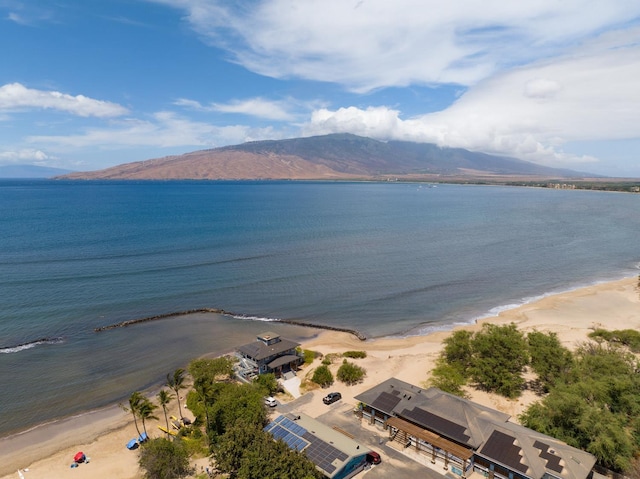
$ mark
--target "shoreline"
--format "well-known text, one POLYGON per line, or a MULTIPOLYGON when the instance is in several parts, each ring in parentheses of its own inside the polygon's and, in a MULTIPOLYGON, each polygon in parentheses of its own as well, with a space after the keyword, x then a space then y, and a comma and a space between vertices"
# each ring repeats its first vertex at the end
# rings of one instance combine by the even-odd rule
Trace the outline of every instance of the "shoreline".
MULTIPOLYGON (((318 329, 318 334, 303 342, 302 348, 317 350, 323 354, 344 352, 348 349, 368 351, 367 359, 360 360, 369 374, 364 384, 347 387, 339 383, 345 403, 362 390, 391 376, 416 384, 423 384, 441 349, 443 340, 455 330, 462 329, 477 331, 486 323, 505 324, 513 322, 523 331, 556 332, 562 343, 570 349, 575 349, 579 342, 587 339, 587 334, 596 327, 611 329, 640 328, 640 297, 637 276, 575 288, 565 292, 542 295, 535 299, 469 323, 419 335, 373 338, 363 341, 348 333, 318 329)), ((90 474, 85 477, 117 477, 124 479, 137 477, 137 455, 125 449, 123 444, 136 435, 131 416, 115 405, 52 421, 0 438, 0 479, 14 478, 17 469, 30 468, 24 477, 40 477, 34 473, 41 468, 61 467, 61 471, 68 471, 70 461, 67 451, 85 449, 88 456, 92 457, 91 464, 77 468, 74 472, 75 476, 83 477, 83 470, 90 474)), ((472 400, 506 412, 515 417, 537 397, 526 394, 514 401, 473 391, 472 400)), ((301 411, 317 415, 316 408, 321 405, 321 391, 307 391, 314 397, 301 411)), ((46 476, 52 478, 65 477, 52 472, 46 476)), ((299 373, 302 379, 310 370, 306 368, 299 373)), ((156 425, 150 425, 147 430, 156 432, 156 425)), ((157 387, 145 393, 155 394, 157 387)), ((171 405, 177 410, 175 399, 171 405)))

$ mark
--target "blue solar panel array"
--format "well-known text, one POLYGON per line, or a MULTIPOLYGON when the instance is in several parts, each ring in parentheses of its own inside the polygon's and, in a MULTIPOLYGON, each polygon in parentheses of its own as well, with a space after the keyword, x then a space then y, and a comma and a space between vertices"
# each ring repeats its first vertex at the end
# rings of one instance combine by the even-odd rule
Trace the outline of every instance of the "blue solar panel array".
POLYGON ((283 441, 292 449, 300 451, 309 445, 309 442, 302 438, 301 436, 308 432, 305 429, 286 417, 281 416, 265 427, 264 430, 272 435, 275 439, 279 439, 283 441))

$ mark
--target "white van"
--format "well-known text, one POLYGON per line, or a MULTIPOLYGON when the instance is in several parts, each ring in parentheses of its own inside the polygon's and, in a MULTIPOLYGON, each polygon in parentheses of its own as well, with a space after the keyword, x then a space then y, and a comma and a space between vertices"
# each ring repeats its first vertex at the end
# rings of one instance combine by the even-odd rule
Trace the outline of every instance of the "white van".
POLYGON ((276 399, 270 396, 265 398, 265 405, 269 407, 273 407, 277 406, 277 402, 276 399))

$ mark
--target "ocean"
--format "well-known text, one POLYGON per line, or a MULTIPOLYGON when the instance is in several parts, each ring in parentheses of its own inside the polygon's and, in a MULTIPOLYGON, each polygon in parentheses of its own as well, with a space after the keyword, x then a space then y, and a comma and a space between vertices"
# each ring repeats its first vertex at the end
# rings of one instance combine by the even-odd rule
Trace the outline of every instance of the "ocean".
POLYGON ((282 325, 273 320, 283 319, 355 329, 370 337, 417 335, 466 323, 545 295, 638 274, 640 255, 640 195, 618 193, 491 186, 395 183, 221 181, 75 182, 45 180, 0 180, 0 381, 5 387, 0 397, 0 436, 41 423, 124 400, 131 392, 159 384, 167 374, 198 356, 226 352, 269 329, 300 341, 316 333, 312 329, 282 325), (198 308, 216 308, 237 313, 239 317, 206 313, 191 314, 97 333, 93 329, 122 321, 198 308))

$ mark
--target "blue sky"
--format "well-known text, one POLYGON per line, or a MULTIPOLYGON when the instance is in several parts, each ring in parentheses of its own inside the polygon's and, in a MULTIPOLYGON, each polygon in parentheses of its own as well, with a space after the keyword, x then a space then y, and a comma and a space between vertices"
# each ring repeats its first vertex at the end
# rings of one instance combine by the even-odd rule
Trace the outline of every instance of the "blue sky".
POLYGON ((80 170, 93 170, 124 163, 248 141, 347 132, 383 140, 396 139, 430 143, 516 157, 537 163, 606 175, 640 177, 640 3, 636 0, 480 0, 435 1, 429 0, 89 0, 0 0, 0 164, 34 164, 80 170))

